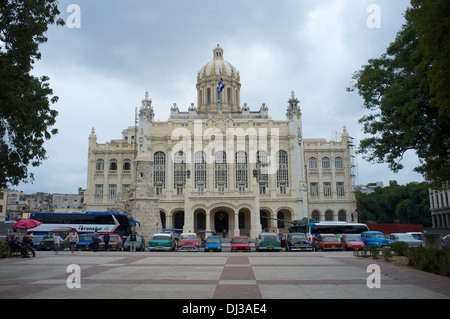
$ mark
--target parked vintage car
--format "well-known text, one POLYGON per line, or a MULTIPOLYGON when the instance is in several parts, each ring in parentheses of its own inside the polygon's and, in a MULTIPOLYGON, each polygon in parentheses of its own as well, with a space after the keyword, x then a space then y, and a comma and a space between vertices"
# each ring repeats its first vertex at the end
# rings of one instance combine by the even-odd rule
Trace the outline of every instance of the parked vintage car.
POLYGON ((281 251, 281 245, 280 240, 277 234, 269 232, 263 232, 259 234, 260 235, 256 238, 255 245, 256 251, 260 251, 264 250, 269 251, 281 251))
POLYGON ((93 238, 93 233, 85 233, 83 234, 78 234, 79 240, 79 241, 76 246, 77 248, 77 250, 92 250, 94 241, 93 238))
POLYGON ((379 248, 386 247, 390 245, 390 241, 389 240, 385 238, 385 236, 382 232, 376 231, 366 231, 361 234, 361 238, 364 243, 365 246, 370 246, 374 245, 378 247, 379 248))
MULTIPOLYGON (((137 235, 136 238, 136 250, 139 251, 145 251, 145 241, 143 237, 137 235)), ((130 237, 129 235, 123 244, 123 250, 129 251, 131 246, 130 241, 130 237)))
POLYGON ((421 240, 423 240, 423 233, 421 232, 407 232, 407 234, 411 234, 412 235, 414 239, 421 240))
POLYGON ((362 250, 364 246, 364 242, 362 240, 360 236, 354 235, 343 235, 341 239, 341 241, 343 245, 343 250, 362 250))
POLYGON ((233 236, 231 240, 231 251, 243 251, 250 252, 251 250, 249 238, 246 236, 233 236))
POLYGON ((220 238, 221 237, 213 235, 215 236, 210 236, 206 238, 204 246, 204 251, 207 252, 217 251, 221 252, 222 250, 222 243, 220 238))
MULTIPOLYGON (((111 234, 110 232, 110 240, 108 244, 108 250, 114 250, 119 251, 123 249, 123 246, 122 241, 123 241, 122 237, 116 234, 111 234)), ((105 247, 104 236, 101 236, 101 240, 99 244, 99 250, 105 250, 105 247)))
POLYGON ((167 233, 157 233, 152 236, 152 238, 149 243, 149 250, 152 251, 171 251, 175 250, 175 240, 172 235, 173 234, 167 233))
POLYGON ((390 233, 389 240, 392 242, 390 243, 399 242, 406 242, 408 245, 408 247, 421 247, 422 245, 422 240, 414 239, 413 235, 404 233, 392 233, 391 235, 390 233))
POLYGON ((180 251, 199 251, 200 245, 200 241, 198 238, 196 233, 182 233, 178 241, 177 246, 177 250, 180 251))
POLYGON ((286 238, 286 243, 285 247, 286 251, 312 251, 312 245, 308 240, 306 234, 302 233, 289 233, 286 238))
POLYGON ((342 243, 336 235, 328 235, 324 235, 318 236, 315 242, 315 246, 316 250, 323 250, 321 251, 328 250, 343 250, 343 245, 342 243))
MULTIPOLYGON (((48 237, 41 241, 39 246, 39 250, 54 250, 55 246, 54 245, 54 238, 52 237, 48 237)), ((61 236, 61 239, 62 237, 63 241, 60 242, 60 251, 64 250, 66 248, 70 248, 70 243, 68 239, 64 241, 65 238, 61 236)))

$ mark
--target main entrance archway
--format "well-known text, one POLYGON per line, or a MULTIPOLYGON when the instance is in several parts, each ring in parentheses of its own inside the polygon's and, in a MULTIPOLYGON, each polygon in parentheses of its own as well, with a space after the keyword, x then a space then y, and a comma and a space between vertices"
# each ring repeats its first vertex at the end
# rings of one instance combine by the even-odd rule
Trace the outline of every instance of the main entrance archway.
POLYGON ((214 228, 216 232, 223 232, 225 229, 228 233, 229 229, 229 217, 227 212, 223 211, 219 211, 215 213, 214 218, 214 228))

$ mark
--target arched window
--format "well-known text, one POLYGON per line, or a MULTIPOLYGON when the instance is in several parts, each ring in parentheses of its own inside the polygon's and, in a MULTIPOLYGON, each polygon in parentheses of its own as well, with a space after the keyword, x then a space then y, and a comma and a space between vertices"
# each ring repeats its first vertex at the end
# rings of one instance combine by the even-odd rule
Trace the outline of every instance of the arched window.
POLYGON ((239 191, 245 191, 245 188, 249 187, 248 186, 248 164, 247 153, 243 151, 240 151, 235 154, 236 180, 236 184, 239 191))
POLYGON ((330 161, 328 157, 323 157, 322 160, 322 168, 325 169, 329 169, 330 167, 330 161))
POLYGON ((277 175, 277 186, 282 194, 286 193, 286 189, 289 185, 289 181, 288 160, 288 155, 286 151, 280 151, 278 152, 277 161, 277 168, 278 166, 277 175))
POLYGON ((231 88, 227 88, 227 104, 231 104, 231 88))
POLYGON ((123 161, 123 165, 122 169, 125 171, 130 171, 131 169, 131 163, 130 159, 126 159, 123 161))
POLYGON ((315 157, 311 157, 309 160, 309 168, 312 169, 317 169, 317 159, 315 157))
POLYGON ((333 214, 332 212, 328 210, 328 211, 325 212, 325 221, 333 221, 333 214))
POLYGON ((211 104, 211 89, 209 88, 207 88, 207 103, 208 105, 211 104))
POLYGON ((154 158, 153 169, 154 169, 153 176, 153 181, 155 189, 156 195, 162 195, 162 191, 165 187, 166 161, 166 155, 162 152, 157 152, 154 154, 154 158))
POLYGON ((194 160, 194 181, 195 185, 194 186, 198 193, 199 192, 204 192, 204 191, 207 186, 207 173, 206 156, 204 152, 202 151, 198 151, 200 152, 195 153, 194 160))
POLYGON ((345 222, 347 221, 346 212, 342 210, 341 209, 338 213, 338 221, 341 221, 345 222))
POLYGON ((258 151, 256 155, 256 179, 259 185, 260 190, 260 194, 266 194, 267 189, 268 185, 268 157, 266 152, 264 151, 258 151))
POLYGON ((343 161, 341 157, 336 157, 335 160, 335 168, 342 169, 343 167, 343 161))
POLYGON ((312 218, 318 222, 320 221, 320 215, 319 211, 313 211, 311 215, 312 218))
POLYGON ((116 171, 118 167, 117 164, 117 160, 115 159, 111 159, 109 163, 109 170, 114 171, 116 171))
POLYGON ((223 192, 224 190, 227 186, 227 168, 226 153, 222 151, 215 153, 215 186, 218 190, 223 192))
POLYGON ((177 189, 177 193, 178 195, 182 195, 182 188, 183 188, 186 181, 186 156, 184 152, 180 151, 175 153, 174 158, 173 170, 174 178, 174 188, 177 189))
POLYGON ((104 160, 102 159, 98 159, 96 162, 96 171, 103 171, 104 169, 104 160))

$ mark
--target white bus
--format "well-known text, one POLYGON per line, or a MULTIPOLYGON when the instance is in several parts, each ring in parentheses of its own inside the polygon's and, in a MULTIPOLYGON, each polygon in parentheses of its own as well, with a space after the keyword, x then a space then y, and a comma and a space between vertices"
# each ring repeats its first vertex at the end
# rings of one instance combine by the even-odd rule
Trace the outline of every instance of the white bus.
POLYGON ((360 235, 364 232, 369 230, 367 225, 362 223, 351 223, 343 222, 327 221, 323 221, 325 222, 311 223, 308 224, 307 234, 310 239, 314 235, 330 234, 345 235, 360 235))

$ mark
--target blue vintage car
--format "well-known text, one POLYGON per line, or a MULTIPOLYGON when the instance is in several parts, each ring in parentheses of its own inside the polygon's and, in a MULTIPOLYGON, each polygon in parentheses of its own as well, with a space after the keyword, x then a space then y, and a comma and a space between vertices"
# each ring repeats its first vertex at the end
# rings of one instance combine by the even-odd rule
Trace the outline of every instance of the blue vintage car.
POLYGON ((205 252, 220 251, 218 252, 222 251, 222 245, 221 240, 219 236, 208 236, 205 242, 204 249, 205 252))
POLYGON ((376 231, 366 231, 361 234, 361 238, 365 245, 367 246, 371 246, 375 245, 379 248, 386 247, 390 245, 390 241, 389 240, 385 238, 385 236, 382 232, 376 231))
POLYGON ((94 242, 92 233, 83 233, 85 234, 80 234, 78 235, 79 239, 79 241, 76 246, 77 249, 80 250, 93 250, 93 242, 94 242))

